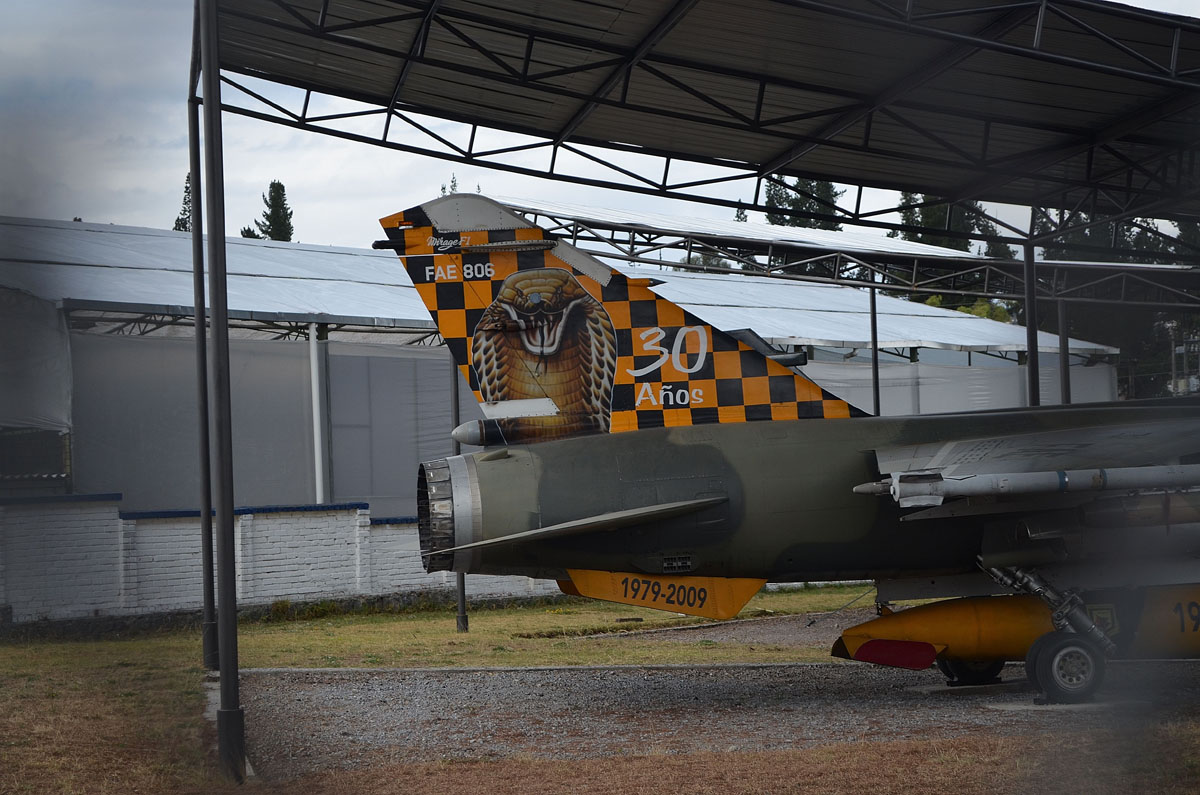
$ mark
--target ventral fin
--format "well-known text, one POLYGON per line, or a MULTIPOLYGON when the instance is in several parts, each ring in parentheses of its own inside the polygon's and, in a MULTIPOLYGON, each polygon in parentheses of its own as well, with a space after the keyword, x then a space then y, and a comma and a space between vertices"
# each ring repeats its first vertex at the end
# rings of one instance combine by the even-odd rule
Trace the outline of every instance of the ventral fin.
POLYGON ((721 620, 734 618, 765 583, 766 579, 699 576, 680 576, 570 569, 568 573, 575 589, 580 595, 596 599, 721 620))

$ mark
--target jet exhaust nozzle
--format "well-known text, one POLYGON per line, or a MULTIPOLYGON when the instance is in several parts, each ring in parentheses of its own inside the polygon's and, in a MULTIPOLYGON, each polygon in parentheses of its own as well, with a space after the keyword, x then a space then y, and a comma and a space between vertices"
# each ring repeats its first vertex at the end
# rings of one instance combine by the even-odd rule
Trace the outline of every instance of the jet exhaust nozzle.
POLYGON ((453 569, 453 554, 443 551, 455 547, 455 516, 451 470, 447 458, 423 463, 419 466, 417 492, 418 530, 423 566, 427 572, 448 571, 453 569))

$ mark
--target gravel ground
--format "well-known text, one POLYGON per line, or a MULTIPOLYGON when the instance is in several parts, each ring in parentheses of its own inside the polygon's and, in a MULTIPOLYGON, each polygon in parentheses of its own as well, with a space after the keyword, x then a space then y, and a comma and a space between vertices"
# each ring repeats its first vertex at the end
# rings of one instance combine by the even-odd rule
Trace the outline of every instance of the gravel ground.
MULTIPOLYGON (((258 775, 274 781, 320 770, 393 762, 510 758, 571 759, 632 754, 775 750, 872 739, 924 739, 980 732, 1010 734, 1107 727, 1137 732, 1147 722, 1200 714, 1200 665, 1193 662, 1113 664, 1100 703, 1078 707, 1035 707, 1021 665, 1005 668, 1003 684, 977 688, 947 688, 935 671, 915 672, 850 663, 580 668, 432 670, 247 670, 242 681, 249 755, 258 775)), ((694 642, 700 639, 783 644, 809 617, 787 617, 657 633, 666 642, 694 642)), ((819 621, 803 630, 837 634, 837 628, 819 621)))

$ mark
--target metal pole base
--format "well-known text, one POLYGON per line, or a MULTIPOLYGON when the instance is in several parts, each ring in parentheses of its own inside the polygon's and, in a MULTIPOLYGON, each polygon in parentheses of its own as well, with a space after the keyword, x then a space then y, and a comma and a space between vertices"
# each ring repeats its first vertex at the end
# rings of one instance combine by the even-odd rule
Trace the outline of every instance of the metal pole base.
POLYGON ((219 763, 222 774, 228 779, 239 784, 245 782, 246 772, 246 761, 244 731, 244 710, 239 709, 219 709, 217 713, 218 743, 219 763))
POLYGON ((468 620, 465 583, 465 573, 457 572, 457 632, 464 633, 469 631, 469 624, 468 620))
POLYGON ((217 623, 213 621, 204 621, 202 625, 202 646, 203 666, 208 670, 219 670, 219 652, 217 623))

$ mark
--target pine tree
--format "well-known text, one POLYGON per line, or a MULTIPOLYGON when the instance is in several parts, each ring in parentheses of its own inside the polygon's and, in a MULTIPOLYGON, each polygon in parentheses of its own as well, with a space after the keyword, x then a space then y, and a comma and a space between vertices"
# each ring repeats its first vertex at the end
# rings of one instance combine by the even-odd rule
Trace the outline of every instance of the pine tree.
POLYGON ((191 173, 186 174, 182 203, 180 212, 174 223, 173 231, 191 232, 191 173))
MULTIPOLYGON (((766 212, 766 219, 770 224, 795 227, 814 228, 838 231, 842 229, 834 214, 833 206, 844 192, 836 188, 831 182, 798 178, 789 185, 783 175, 777 174, 766 182, 765 203, 766 207, 792 210, 826 216, 827 218, 818 219, 796 216, 783 212, 766 212)), ((828 263, 807 263, 789 266, 789 272, 820 276, 831 276, 828 263)), ((785 265, 786 256, 775 255, 770 258, 770 265, 775 266, 785 265)))
POLYGON ((258 233, 250 226, 244 226, 240 231, 240 237, 254 239, 263 239, 263 236, 258 233))
MULTIPOLYGON (((901 219, 903 224, 933 230, 940 229, 998 237, 998 228, 983 213, 982 205, 978 202, 966 202, 966 207, 952 206, 928 195, 903 192, 901 196, 901 219)), ((889 236, 917 242, 965 251, 971 251, 971 242, 967 239, 938 234, 934 232, 916 232, 907 230, 903 232, 890 231, 889 236)), ((1016 253, 1003 242, 988 240, 983 251, 985 256, 1003 259, 1013 259, 1016 253)))
POLYGON ((1200 253, 1200 222, 1192 221, 1175 221, 1174 224, 1177 230, 1177 241, 1174 245, 1174 249, 1180 254, 1195 254, 1200 253))
POLYGON ((1172 245, 1162 236, 1145 231, 1144 227, 1154 227, 1154 219, 1134 219, 1116 224, 1103 222, 1091 226, 1092 216, 1087 213, 1066 214, 1061 211, 1045 210, 1039 212, 1035 230, 1042 235, 1055 231, 1059 226, 1066 226, 1068 230, 1044 246, 1044 258, 1048 260, 1094 260, 1112 262, 1159 262, 1169 257, 1172 245), (1133 249, 1146 254, 1121 254, 1104 251, 1113 248, 1133 249), (1087 251, 1088 247, 1096 250, 1087 251))
POLYGON ((748 222, 748 216, 746 211, 744 208, 738 207, 735 212, 734 219, 737 222, 748 222))
POLYGON ((836 219, 833 207, 845 191, 836 188, 832 182, 798 178, 788 187, 784 176, 776 174, 773 180, 767 180, 765 202, 767 207, 785 209, 825 216, 829 219, 814 219, 783 213, 767 213, 767 220, 769 224, 832 230, 841 230, 841 224, 836 219))
POLYGON ((733 264, 714 252, 706 251, 699 253, 694 253, 688 256, 684 261, 688 264, 702 268, 730 268, 733 264))
MULTIPOLYGON (((890 231, 887 236, 968 252, 972 246, 970 239, 938 234, 935 230, 939 229, 965 233, 998 236, 998 228, 984 214, 980 202, 968 202, 965 207, 951 205, 929 195, 901 192, 900 220, 905 226, 922 228, 930 231, 919 232, 914 230, 890 231)), ((936 295, 925 298, 914 294, 910 299, 934 306, 942 306, 1002 322, 1011 322, 1014 308, 1003 303, 963 295, 948 297, 936 295)), ((1012 249, 1001 241, 988 240, 982 252, 989 257, 1012 260, 1015 255, 1012 249)), ((973 277, 977 284, 982 283, 984 277, 981 271, 973 277)), ((967 287, 972 277, 966 274, 962 283, 967 287)))
POLYGON ((292 217, 294 212, 288 206, 284 184, 274 179, 269 186, 268 192, 262 196, 265 207, 262 221, 254 220, 257 234, 246 234, 254 231, 247 227, 243 228, 242 237, 255 237, 280 241, 291 241, 293 233, 292 217))

